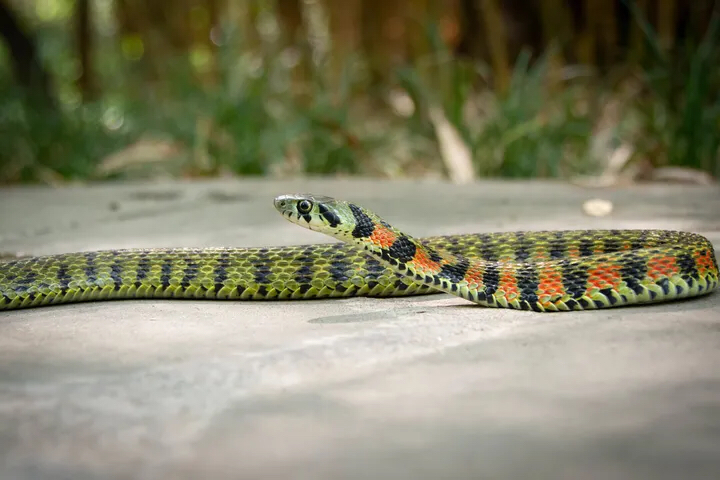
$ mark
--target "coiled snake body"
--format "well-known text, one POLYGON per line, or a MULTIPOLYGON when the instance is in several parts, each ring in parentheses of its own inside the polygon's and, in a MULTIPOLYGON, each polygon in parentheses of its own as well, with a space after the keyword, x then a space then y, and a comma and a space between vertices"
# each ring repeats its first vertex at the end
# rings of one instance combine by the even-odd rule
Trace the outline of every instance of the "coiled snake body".
POLYGON ((370 296, 381 297, 446 292, 485 306, 541 311, 583 310, 672 300, 710 293, 718 287, 718 265, 711 242, 699 234, 661 230, 608 230, 517 232, 447 236, 415 239, 394 228, 373 213, 354 204, 314 195, 286 195, 275 198, 275 207, 291 222, 338 238, 346 243, 264 248, 144 249, 86 252, 27 258, 0 264, 0 310, 85 301, 138 298, 161 298, 259 300, 370 296))

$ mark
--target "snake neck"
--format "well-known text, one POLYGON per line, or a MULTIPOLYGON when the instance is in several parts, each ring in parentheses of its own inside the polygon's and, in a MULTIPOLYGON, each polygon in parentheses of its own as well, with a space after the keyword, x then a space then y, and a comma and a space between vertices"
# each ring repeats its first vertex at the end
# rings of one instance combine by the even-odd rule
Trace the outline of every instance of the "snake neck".
POLYGON ((382 259, 398 272, 413 275, 416 280, 437 289, 467 298, 467 293, 480 290, 484 288, 483 275, 491 262, 480 259, 471 259, 442 250, 432 248, 405 234, 370 212, 363 211, 361 215, 356 211, 357 226, 350 235, 345 235, 342 240, 360 245, 369 253, 382 259))

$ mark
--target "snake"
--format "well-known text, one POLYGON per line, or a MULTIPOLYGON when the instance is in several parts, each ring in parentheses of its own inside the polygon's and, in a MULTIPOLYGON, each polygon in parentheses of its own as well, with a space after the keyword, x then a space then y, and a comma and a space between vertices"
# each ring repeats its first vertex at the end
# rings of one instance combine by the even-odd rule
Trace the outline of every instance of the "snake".
POLYGON ((287 194, 275 197, 274 206, 283 217, 296 225, 334 237, 341 242, 283 246, 103 250, 29 257, 0 263, 0 311, 89 301, 139 299, 288 300, 354 297, 397 297, 445 292, 482 306, 545 312, 578 311, 664 302, 709 294, 718 287, 718 265, 712 243, 704 236, 692 232, 647 229, 522 231, 449 235, 415 238, 387 223, 375 213, 356 204, 321 195, 287 194))

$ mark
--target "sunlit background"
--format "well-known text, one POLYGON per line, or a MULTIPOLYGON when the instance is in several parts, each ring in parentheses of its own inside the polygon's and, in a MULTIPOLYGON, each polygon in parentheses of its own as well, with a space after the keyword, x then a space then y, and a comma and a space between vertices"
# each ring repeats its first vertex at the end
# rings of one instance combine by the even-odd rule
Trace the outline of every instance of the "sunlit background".
POLYGON ((720 6, 713 0, 344 0, 183 0, 167 2, 140 0, 0 0, 0 159, 0 183, 37 182, 51 184, 107 180, 262 175, 285 177, 307 174, 434 178, 465 182, 480 177, 544 177, 643 180, 670 166, 710 175, 720 175, 720 6))

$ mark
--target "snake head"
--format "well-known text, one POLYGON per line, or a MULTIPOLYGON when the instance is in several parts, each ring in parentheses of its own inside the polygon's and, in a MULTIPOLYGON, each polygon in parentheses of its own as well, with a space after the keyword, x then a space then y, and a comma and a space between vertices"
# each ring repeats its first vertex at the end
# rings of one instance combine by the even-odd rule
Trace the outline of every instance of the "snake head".
POLYGON ((327 196, 307 194, 289 194, 279 196, 274 199, 275 208, 287 219, 291 222, 312 230, 317 231, 340 238, 351 236, 356 222, 350 204, 327 196))
POLYGON ((295 194, 291 195, 281 195, 275 198, 275 207, 287 220, 300 226, 338 238, 345 241, 351 241, 358 238, 358 227, 363 228, 371 233, 375 223, 380 221, 375 215, 362 209, 356 205, 320 195, 302 194, 295 194))

